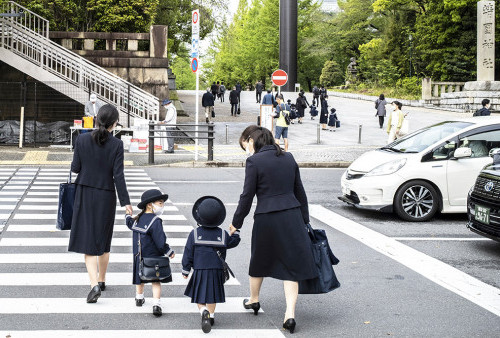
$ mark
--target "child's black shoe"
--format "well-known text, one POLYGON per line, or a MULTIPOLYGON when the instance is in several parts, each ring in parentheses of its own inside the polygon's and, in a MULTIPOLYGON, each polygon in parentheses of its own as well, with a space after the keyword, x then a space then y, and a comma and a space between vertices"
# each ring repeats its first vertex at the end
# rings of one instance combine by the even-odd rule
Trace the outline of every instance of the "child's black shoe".
POLYGON ((211 331, 211 327, 210 314, 208 310, 204 310, 202 314, 202 322, 201 324, 202 330, 204 333, 208 333, 211 331))
POLYGON ((136 305, 138 307, 143 307, 141 306, 145 303, 145 299, 143 298, 141 299, 135 299, 136 305))
POLYGON ((153 305, 153 315, 157 317, 161 317, 162 315, 162 310, 160 306, 155 305, 154 307, 153 305))
POLYGON ((214 318, 210 318, 210 322, 211 326, 214 326, 214 318))

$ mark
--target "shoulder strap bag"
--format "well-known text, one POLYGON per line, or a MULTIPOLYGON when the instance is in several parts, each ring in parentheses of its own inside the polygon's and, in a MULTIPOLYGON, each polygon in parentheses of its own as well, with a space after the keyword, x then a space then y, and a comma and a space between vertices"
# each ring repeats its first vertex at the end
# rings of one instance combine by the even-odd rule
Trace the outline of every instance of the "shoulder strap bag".
POLYGON ((72 174, 71 170, 70 170, 68 179, 66 183, 61 183, 59 186, 59 194, 58 209, 56 227, 59 230, 70 230, 72 221, 74 200, 75 200, 76 184, 72 183, 72 179, 71 178, 72 174))
POLYGON ((231 275, 234 279, 235 276, 229 266, 222 257, 221 252, 215 248, 214 249, 221 262, 223 266, 224 279, 224 283, 228 281, 231 275))

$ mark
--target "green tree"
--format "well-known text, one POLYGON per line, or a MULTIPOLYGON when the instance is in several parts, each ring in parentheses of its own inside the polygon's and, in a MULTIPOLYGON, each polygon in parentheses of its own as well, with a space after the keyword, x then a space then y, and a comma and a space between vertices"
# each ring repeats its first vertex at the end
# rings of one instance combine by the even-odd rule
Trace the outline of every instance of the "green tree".
POLYGON ((344 83, 344 72, 339 66, 337 62, 332 60, 328 60, 330 61, 326 61, 324 67, 322 68, 322 72, 320 78, 320 84, 326 87, 331 87, 341 85, 344 83))

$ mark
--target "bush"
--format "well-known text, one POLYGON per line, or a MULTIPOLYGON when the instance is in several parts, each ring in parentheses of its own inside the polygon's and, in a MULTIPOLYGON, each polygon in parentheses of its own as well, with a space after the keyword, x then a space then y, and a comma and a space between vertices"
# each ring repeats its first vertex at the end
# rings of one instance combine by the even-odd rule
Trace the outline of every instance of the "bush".
POLYGON ((416 97, 420 96, 422 91, 421 84, 422 80, 420 78, 416 77, 413 77, 409 78, 402 78, 398 80, 396 84, 396 88, 397 92, 399 92, 405 95, 416 96, 416 97))
POLYGON ((343 72, 340 67, 336 61, 330 60, 332 61, 326 61, 322 70, 320 78, 320 84, 326 87, 329 87, 341 85, 344 83, 344 76, 343 72))

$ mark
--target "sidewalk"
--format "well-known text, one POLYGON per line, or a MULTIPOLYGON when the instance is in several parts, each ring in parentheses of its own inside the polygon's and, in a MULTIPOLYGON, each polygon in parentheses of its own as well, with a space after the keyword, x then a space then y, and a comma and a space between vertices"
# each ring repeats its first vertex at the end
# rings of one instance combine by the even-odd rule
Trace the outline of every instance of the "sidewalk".
MULTIPOLYGON (((330 97, 329 106, 336 108, 341 127, 334 132, 320 130, 320 143, 318 144, 318 130, 319 116, 312 121, 307 110, 302 124, 294 124, 289 126, 289 150, 294 156, 299 164, 304 167, 345 167, 363 153, 386 144, 387 132, 379 128, 373 102, 334 97, 330 97), (358 143, 360 126, 361 125, 361 143, 358 143)), ((244 166, 246 154, 238 145, 238 140, 241 133, 249 124, 256 124, 260 106, 255 102, 255 92, 242 92, 241 116, 231 117, 227 94, 225 103, 215 102, 216 117, 214 121, 215 130, 214 153, 214 162, 207 163, 207 141, 201 142, 198 149, 198 162, 194 162, 194 144, 180 144, 174 154, 155 153, 155 165, 192 167, 215 166, 244 166)), ((73 156, 69 149, 49 147, 41 148, 19 148, 12 146, 0 146, 0 165, 69 165, 73 156)), ((410 131, 445 120, 463 117, 460 113, 417 107, 403 107, 403 111, 409 112, 410 122, 410 131)), ((178 123, 194 123, 195 99, 194 91, 177 91, 185 109, 191 116, 178 118, 178 123)), ((141 166, 148 165, 148 153, 125 153, 125 164, 131 166, 141 166)), ((285 100, 289 98, 294 102, 297 95, 293 93, 284 93, 285 100)), ((204 123, 205 117, 201 105, 201 92, 199 121, 204 123)), ((310 104, 313 96, 309 93, 306 96, 310 104)), ((387 105, 388 113, 391 107, 387 105)))

